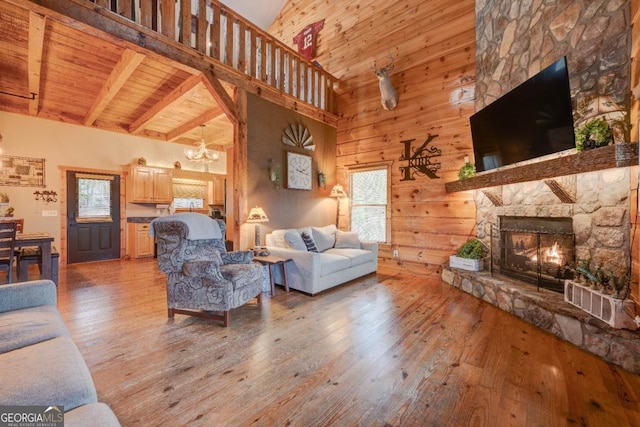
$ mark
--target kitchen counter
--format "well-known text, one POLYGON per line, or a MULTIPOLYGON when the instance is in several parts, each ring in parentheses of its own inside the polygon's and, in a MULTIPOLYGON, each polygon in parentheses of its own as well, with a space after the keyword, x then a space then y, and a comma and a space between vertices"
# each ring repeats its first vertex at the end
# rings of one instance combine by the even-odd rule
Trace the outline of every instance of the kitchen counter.
POLYGON ((157 218, 158 217, 149 216, 151 217, 127 217, 126 222, 129 223, 149 223, 153 220, 157 218))

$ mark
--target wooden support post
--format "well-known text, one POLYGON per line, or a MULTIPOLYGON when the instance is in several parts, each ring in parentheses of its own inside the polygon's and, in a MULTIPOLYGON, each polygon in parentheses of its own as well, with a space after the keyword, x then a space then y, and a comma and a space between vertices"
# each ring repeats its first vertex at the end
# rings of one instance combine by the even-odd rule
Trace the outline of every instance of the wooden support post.
POLYGON ((33 12, 29 12, 28 69, 28 86, 30 94, 34 94, 32 99, 29 100, 29 114, 33 116, 37 116, 39 111, 41 74, 42 68, 42 58, 44 43, 44 37, 46 29, 46 18, 33 12))
POLYGON ((234 126, 234 133, 233 158, 234 160, 232 173, 234 186, 233 199, 232 203, 234 208, 233 235, 234 248, 239 249, 243 247, 243 242, 249 242, 249 234, 246 227, 241 227, 248 214, 247 187, 248 189, 248 146, 247 123, 247 92, 237 87, 235 93, 235 97, 238 114, 238 119, 234 126))

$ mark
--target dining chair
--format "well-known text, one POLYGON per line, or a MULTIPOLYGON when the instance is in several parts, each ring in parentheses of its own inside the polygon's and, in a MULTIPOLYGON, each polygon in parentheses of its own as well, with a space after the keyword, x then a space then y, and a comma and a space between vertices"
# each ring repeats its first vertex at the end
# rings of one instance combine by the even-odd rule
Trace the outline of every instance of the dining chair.
MULTIPOLYGON (((39 268, 40 274, 42 274, 42 249, 39 247, 26 247, 15 250, 16 262, 16 275, 18 281, 28 281, 28 267, 32 264, 37 264, 39 268)), ((59 254, 53 245, 51 248, 51 280, 58 286, 59 254)))
POLYGON ((19 233, 23 232, 24 220, 23 218, 12 218, 10 219, 6 219, 0 220, 0 222, 4 223, 7 222, 12 222, 16 224, 16 232, 19 233))
POLYGON ((13 279, 14 254, 15 248, 15 239, 17 226, 15 222, 2 222, 0 225, 0 270, 7 270, 7 283, 12 283, 13 279))
MULTIPOLYGON (((14 222, 16 226, 16 233, 22 233, 24 228, 24 219, 22 218, 11 218, 13 219, 6 220, 2 220, 2 222, 14 222)), ((14 249, 14 254, 16 261, 21 253, 22 248, 18 246, 14 249)), ((20 275, 18 271, 16 271, 16 276, 18 281, 22 281, 20 279, 20 275)))

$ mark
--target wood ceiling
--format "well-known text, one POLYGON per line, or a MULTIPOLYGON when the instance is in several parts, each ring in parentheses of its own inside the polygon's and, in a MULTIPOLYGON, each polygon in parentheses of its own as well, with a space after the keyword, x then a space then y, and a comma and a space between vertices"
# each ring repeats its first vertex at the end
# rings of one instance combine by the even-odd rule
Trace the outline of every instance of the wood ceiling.
MULTIPOLYGON (((220 95, 201 72, 142 49, 131 49, 113 37, 95 30, 87 33, 86 26, 70 19, 53 15, 43 16, 18 3, 0 0, 0 110, 161 140, 191 145, 200 141, 202 136, 200 125, 204 124, 204 138, 209 148, 220 149, 233 144, 233 125, 219 105, 220 95)), ((233 98, 234 86, 225 82, 220 82, 229 99, 233 98)))

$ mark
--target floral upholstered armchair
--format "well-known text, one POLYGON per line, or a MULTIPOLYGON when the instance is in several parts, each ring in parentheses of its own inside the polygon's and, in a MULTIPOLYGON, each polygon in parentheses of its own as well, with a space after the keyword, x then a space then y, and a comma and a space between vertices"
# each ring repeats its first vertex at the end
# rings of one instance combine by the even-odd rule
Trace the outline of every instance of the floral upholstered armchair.
POLYGON ((167 276, 167 293, 168 315, 172 319, 175 313, 210 318, 221 321, 226 328, 230 322, 230 310, 240 306, 255 298, 260 303, 263 270, 260 264, 253 262, 253 253, 249 251, 226 252, 224 237, 226 229, 225 222, 197 213, 182 213, 156 219, 152 223, 151 232, 156 238, 159 269, 167 276))

